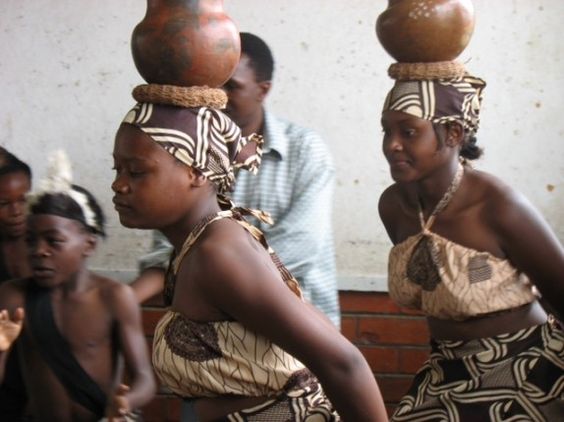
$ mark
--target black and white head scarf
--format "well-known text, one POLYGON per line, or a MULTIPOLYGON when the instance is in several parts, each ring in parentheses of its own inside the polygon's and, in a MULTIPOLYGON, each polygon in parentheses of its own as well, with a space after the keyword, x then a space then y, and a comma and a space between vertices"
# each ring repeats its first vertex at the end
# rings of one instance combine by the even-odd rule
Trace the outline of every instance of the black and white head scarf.
POLYGON ((220 111, 212 108, 204 107, 188 108, 148 103, 138 103, 125 117, 124 122, 134 125, 145 133, 177 159, 187 165, 197 169, 207 178, 216 185, 219 194, 223 195, 231 189, 235 179, 234 170, 238 168, 243 168, 254 174, 258 171, 261 162, 263 137, 259 135, 253 134, 248 137, 242 137, 240 129, 230 118, 220 111))
POLYGON ((383 111, 391 110, 400 111, 438 124, 454 121, 460 123, 469 135, 474 135, 479 128, 479 115, 482 99, 482 92, 486 85, 485 81, 476 77, 467 75, 454 79, 397 81, 387 96, 384 104, 383 111))

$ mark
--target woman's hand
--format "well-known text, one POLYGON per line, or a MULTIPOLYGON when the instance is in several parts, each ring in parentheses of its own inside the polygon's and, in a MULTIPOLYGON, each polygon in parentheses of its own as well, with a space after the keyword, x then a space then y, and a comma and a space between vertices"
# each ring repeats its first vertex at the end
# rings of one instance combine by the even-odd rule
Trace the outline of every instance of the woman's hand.
POLYGON ((11 346, 20 334, 23 326, 24 314, 24 308, 17 308, 12 319, 10 318, 9 313, 6 309, 0 311, 0 352, 6 352, 11 346))

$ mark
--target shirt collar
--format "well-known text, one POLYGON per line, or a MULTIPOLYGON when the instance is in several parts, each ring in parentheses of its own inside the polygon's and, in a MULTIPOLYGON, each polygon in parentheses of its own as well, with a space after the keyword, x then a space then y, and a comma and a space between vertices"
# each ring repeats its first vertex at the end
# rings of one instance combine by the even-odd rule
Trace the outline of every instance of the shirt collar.
POLYGON ((264 141, 263 154, 272 154, 276 156, 282 161, 288 153, 288 141, 285 135, 285 128, 281 121, 280 121, 272 114, 265 110, 264 115, 264 128, 263 133, 264 141))

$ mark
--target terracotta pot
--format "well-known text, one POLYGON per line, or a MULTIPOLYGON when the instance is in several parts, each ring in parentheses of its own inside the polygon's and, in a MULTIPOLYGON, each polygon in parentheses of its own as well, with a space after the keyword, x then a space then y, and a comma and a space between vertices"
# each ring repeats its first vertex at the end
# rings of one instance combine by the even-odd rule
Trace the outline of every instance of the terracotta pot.
POLYGON ((474 27, 474 10, 471 0, 389 0, 387 9, 380 14, 376 22, 376 31, 379 41, 387 52, 399 62, 433 62, 454 60, 466 47, 471 37, 474 27))
POLYGON ((133 58, 138 71, 148 83, 165 84, 181 86, 202 86, 219 87, 227 81, 237 66, 240 56, 240 39, 238 29, 232 20, 223 11, 223 0, 147 0, 147 9, 145 17, 134 29, 131 42, 133 58))

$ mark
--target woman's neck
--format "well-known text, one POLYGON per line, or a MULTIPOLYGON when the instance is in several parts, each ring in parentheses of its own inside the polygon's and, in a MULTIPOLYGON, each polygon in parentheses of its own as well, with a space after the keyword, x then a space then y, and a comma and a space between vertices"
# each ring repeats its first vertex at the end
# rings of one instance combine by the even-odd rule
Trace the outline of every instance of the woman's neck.
POLYGON ((205 201, 198 203, 188 211, 184 218, 178 222, 160 230, 173 246, 176 251, 180 250, 187 236, 191 233, 198 223, 208 216, 221 211, 220 207, 215 196, 214 195, 213 200, 205 201))
POLYGON ((451 165, 443 167, 425 179, 418 182, 417 183, 414 188, 416 199, 425 215, 432 213, 435 208, 447 192, 450 189, 460 165, 458 162, 453 162, 451 165))

